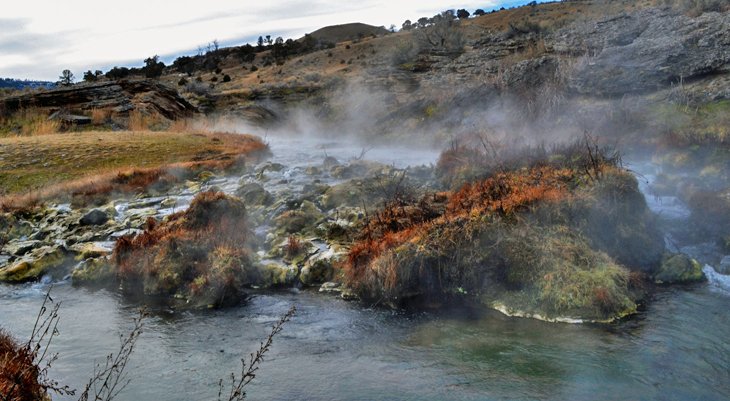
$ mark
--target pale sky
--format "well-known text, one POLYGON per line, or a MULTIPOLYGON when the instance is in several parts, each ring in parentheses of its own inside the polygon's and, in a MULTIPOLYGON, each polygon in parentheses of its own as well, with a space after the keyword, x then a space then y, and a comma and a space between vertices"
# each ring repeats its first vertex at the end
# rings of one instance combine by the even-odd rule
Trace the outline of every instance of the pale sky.
POLYGON ((253 43, 258 36, 269 34, 273 37, 298 38, 323 26, 353 22, 360 22, 378 26, 401 25, 405 19, 415 20, 422 16, 431 16, 445 9, 465 8, 471 12, 478 8, 488 11, 501 4, 525 3, 525 1, 483 0, 479 1, 395 0, 365 0, 351 1, 317 0, 310 1, 292 0, 251 1, 247 0, 177 0, 173 1, 151 0, 117 0, 113 1, 65 0, 14 0, 2 5, 0 17, 0 77, 56 81, 62 70, 68 68, 80 79, 84 71, 100 69, 105 71, 114 66, 141 66, 144 58, 157 54, 168 64, 177 56, 184 54, 195 54, 197 47, 216 39, 224 46, 253 43))

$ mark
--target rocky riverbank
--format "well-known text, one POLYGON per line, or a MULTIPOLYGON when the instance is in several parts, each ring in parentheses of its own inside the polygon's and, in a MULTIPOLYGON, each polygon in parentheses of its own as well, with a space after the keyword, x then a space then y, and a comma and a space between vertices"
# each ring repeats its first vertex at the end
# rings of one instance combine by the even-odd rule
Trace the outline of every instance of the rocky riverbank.
MULTIPOLYGON (((9 213, 2 216, 9 235, 3 250, 1 280, 11 282, 70 277, 74 284, 120 288, 129 295, 143 296, 184 308, 218 307, 243 302, 252 289, 312 287, 350 299, 360 298, 369 303, 399 307, 441 303, 445 300, 476 303, 512 314, 561 321, 605 321, 632 314, 654 283, 686 283, 704 279, 701 267, 695 260, 665 251, 664 240, 633 176, 606 159, 596 163, 571 153, 515 158, 522 161, 501 173, 451 150, 443 153, 437 165, 403 168, 355 158, 341 161, 331 156, 310 157, 313 162, 284 164, 274 160, 248 166, 236 175, 207 173, 167 189, 167 193, 115 200, 89 209, 68 204, 52 205, 27 214, 9 213), (440 193, 449 185, 456 189, 440 193)), ((581 147, 572 146, 565 152, 577 152, 581 147)))

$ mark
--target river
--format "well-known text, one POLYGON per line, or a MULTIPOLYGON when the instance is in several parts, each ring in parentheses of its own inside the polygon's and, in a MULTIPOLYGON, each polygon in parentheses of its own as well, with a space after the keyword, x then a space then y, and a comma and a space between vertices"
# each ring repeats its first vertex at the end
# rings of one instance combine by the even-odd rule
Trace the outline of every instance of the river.
MULTIPOLYGON (((248 303, 235 308, 198 312, 153 309, 128 368, 131 383, 117 400, 215 400, 220 379, 240 370, 239 358, 255 350, 274 322, 294 304, 298 312, 277 338, 248 393, 251 400, 475 400, 532 399, 571 400, 730 400, 730 333, 728 277, 712 274, 708 283, 659 289, 641 312, 627 320, 608 325, 571 325, 507 317, 499 313, 456 308, 438 312, 407 313, 372 308, 306 289, 255 293, 248 303)), ((60 355, 50 371, 53 379, 81 389, 92 373, 94 363, 119 347, 119 334, 128 332, 139 305, 108 291, 75 288, 65 281, 53 284, 53 298, 61 304, 60 335, 54 339, 52 350, 60 355)), ((27 338, 50 282, 16 286, 0 285, 0 325, 20 338, 27 338)), ((323 142, 317 146, 301 141, 270 138, 275 161, 293 167, 281 173, 295 177, 288 182, 296 184, 299 170, 311 162, 321 163, 325 149, 330 155, 359 154, 354 147, 344 148, 323 142)), ((365 156, 399 166, 436 159, 434 153, 371 149, 365 156)))

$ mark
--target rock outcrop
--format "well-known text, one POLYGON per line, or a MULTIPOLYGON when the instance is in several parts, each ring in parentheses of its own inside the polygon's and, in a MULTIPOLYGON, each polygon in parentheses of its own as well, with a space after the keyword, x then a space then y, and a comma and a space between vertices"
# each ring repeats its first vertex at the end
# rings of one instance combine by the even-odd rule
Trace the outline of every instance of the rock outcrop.
POLYGON ((152 115, 159 115, 167 119, 172 119, 192 115, 197 109, 174 90, 156 81, 142 79, 136 80, 107 81, 98 83, 82 84, 12 97, 0 100, 0 115, 9 115, 23 108, 31 107, 49 110, 53 112, 63 109, 84 111, 95 110, 108 110, 113 113, 124 114, 135 110, 152 115))
POLYGON ((685 81, 689 82, 711 76, 730 72, 730 15, 726 13, 707 13, 695 18, 656 8, 651 8, 637 12, 618 15, 600 21, 573 25, 555 35, 553 47, 558 52, 575 52, 578 48, 592 56, 586 56, 584 62, 578 64, 570 83, 573 89, 582 94, 598 94, 608 96, 619 96, 629 93, 645 93, 661 89, 685 81))

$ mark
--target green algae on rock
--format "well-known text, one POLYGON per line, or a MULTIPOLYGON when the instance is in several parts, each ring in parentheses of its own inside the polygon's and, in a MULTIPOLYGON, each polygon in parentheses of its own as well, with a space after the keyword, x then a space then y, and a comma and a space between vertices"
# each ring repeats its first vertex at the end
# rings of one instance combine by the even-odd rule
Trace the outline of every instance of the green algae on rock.
POLYGON ((666 255, 663 259, 660 267, 654 276, 655 282, 659 284, 678 284, 704 281, 706 279, 702 269, 702 265, 697 261, 683 254, 676 254, 672 255, 666 255))

